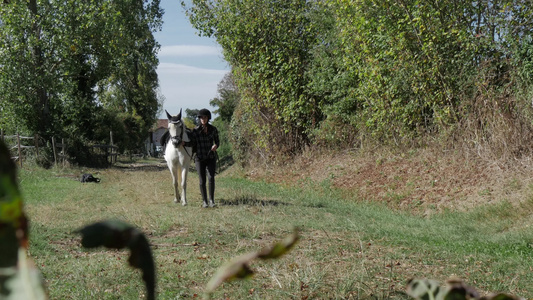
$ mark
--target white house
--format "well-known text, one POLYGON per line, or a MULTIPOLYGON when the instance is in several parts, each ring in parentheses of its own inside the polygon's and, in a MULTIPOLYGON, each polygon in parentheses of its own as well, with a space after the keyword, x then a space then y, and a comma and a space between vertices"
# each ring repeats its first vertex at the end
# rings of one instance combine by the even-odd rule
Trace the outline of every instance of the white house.
POLYGON ((168 126, 168 119, 159 119, 154 126, 150 132, 148 137, 146 143, 147 152, 152 156, 158 156, 162 154, 161 143, 161 138, 167 130, 168 126))

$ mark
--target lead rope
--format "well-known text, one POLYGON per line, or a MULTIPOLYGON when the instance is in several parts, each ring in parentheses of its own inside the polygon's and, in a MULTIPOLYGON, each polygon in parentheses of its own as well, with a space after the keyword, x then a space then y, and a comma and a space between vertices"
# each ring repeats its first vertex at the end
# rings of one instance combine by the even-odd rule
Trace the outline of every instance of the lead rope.
POLYGON ((220 162, 218 152, 219 151, 215 151, 216 163, 215 175, 216 174, 220 174, 220 162))

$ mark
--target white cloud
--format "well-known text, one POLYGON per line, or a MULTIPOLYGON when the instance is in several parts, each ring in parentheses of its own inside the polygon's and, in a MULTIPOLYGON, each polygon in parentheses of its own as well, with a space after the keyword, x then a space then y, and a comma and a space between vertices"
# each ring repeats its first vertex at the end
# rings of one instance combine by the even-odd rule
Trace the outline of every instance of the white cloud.
POLYGON ((162 46, 158 54, 159 57, 173 57, 194 56, 221 56, 221 52, 219 47, 213 46, 191 45, 174 45, 172 46, 162 46))
POLYGON ((209 103, 217 94, 217 85, 228 71, 224 70, 207 69, 180 64, 168 63, 161 63, 157 69, 161 91, 165 98, 163 107, 173 114, 179 112, 179 109, 194 108, 198 109, 210 107, 209 103))
POLYGON ((158 67, 158 73, 159 77, 171 75, 182 75, 186 74, 205 75, 213 75, 218 76, 226 74, 228 71, 226 70, 208 69, 191 66, 187 65, 171 63, 160 63, 158 67))

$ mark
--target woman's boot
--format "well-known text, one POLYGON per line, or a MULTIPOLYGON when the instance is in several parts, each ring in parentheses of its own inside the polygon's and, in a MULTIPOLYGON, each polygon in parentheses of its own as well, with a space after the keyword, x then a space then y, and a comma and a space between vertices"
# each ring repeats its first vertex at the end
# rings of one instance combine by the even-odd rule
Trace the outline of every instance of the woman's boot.
POLYGON ((204 185, 202 186, 201 184, 200 189, 202 197, 203 203, 202 207, 207 208, 208 206, 207 195, 206 186, 204 185))
POLYGON ((210 183, 209 186, 209 207, 215 207, 216 205, 214 201, 214 195, 215 187, 214 183, 210 183))

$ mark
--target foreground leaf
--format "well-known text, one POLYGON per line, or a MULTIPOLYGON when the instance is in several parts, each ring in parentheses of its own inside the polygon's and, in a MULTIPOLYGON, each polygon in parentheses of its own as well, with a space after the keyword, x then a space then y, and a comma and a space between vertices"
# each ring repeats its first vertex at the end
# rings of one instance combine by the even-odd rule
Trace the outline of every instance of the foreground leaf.
POLYGON ((407 287, 407 294, 415 299, 440 300, 472 300, 476 299, 483 300, 526 300, 516 296, 505 294, 497 294, 486 296, 482 296, 473 288, 467 285, 460 279, 448 279, 445 286, 440 286, 439 282, 434 280, 422 279, 415 279, 409 280, 407 287))
POLYGON ((143 274, 142 278, 145 283, 147 291, 147 299, 155 299, 155 267, 154 262, 150 248, 149 242, 141 232, 132 226, 119 220, 107 220, 89 225, 76 231, 82 235, 82 246, 88 248, 93 248, 102 246, 113 249, 119 249, 128 248, 131 252, 128 261, 131 266, 142 270, 143 274))
POLYGON ((29 300, 36 300, 47 299, 47 296, 44 287, 43 279, 40 272, 35 266, 30 258, 27 257, 25 248, 19 248, 18 255, 18 264, 16 268, 0 268, 0 278, 2 282, 0 293, 0 299, 11 300, 18 300, 22 299, 29 300))
POLYGON ((251 261, 257 257, 257 252, 245 254, 234 259, 219 268, 215 274, 208 283, 206 287, 206 292, 211 293, 219 286, 224 282, 228 282, 237 279, 245 279, 251 277, 254 273, 248 265, 251 261))
POLYGON ((263 259, 276 259, 280 257, 285 254, 292 249, 292 248, 297 242, 299 238, 298 229, 295 229, 292 234, 286 237, 283 241, 276 243, 270 248, 264 249, 258 253, 258 258, 263 259))
POLYGON ((407 294, 412 297, 416 299, 433 299, 437 300, 438 299, 443 300, 445 295, 448 291, 446 287, 441 287, 439 282, 434 280, 424 279, 413 279, 408 282, 407 289, 407 294))
POLYGON ((16 166, 11 157, 9 152, 4 143, 0 140, 0 299, 26 299, 33 300, 47 299, 43 281, 40 273, 26 253, 28 245, 28 223, 23 208, 23 201, 17 185, 16 176, 16 166))
POLYGON ((256 252, 247 253, 232 260, 218 269, 218 270, 208 283, 206 287, 206 292, 208 296, 219 286, 224 282, 228 282, 237 279, 245 279, 250 278, 254 274, 253 270, 248 265, 255 259, 276 259, 289 252, 297 242, 299 238, 298 230, 296 228, 292 234, 285 238, 283 241, 276 243, 272 246, 256 252))

